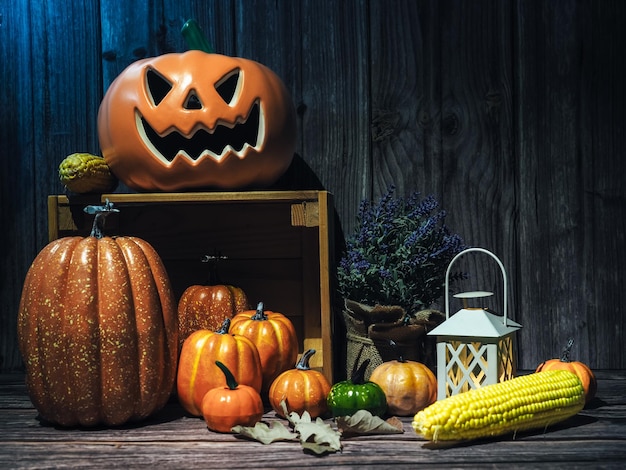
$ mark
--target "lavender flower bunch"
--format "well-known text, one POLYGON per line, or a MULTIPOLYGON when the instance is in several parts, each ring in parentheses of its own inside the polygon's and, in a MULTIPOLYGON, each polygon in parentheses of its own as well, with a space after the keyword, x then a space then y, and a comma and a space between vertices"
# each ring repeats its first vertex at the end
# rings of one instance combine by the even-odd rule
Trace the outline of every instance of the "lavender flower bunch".
MULTIPOLYGON (((365 199, 359 207, 357 226, 354 234, 346 240, 346 249, 337 270, 340 293, 346 298, 369 305, 400 305, 409 315, 429 307, 444 294, 446 270, 453 257, 465 248, 463 241, 459 235, 451 234, 444 224, 446 212, 439 209, 439 204, 432 195, 420 200, 420 193, 414 192, 408 198, 394 197, 395 186, 391 186, 376 205, 365 199)), ((450 274, 450 281, 464 277, 461 273, 450 274)))

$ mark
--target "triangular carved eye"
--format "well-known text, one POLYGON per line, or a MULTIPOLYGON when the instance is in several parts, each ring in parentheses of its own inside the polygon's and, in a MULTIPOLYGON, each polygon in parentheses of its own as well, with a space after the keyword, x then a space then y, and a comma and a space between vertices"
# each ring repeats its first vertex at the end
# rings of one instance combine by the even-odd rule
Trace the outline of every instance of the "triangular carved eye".
POLYGON ((195 90, 191 90, 188 95, 183 106, 184 108, 189 110, 194 109, 202 109, 202 103, 195 90))
POLYGON ((215 88, 220 96, 227 104, 232 105, 236 102, 239 94, 241 69, 235 69, 227 74, 215 84, 215 88))
POLYGON ((172 88, 174 86, 167 79, 153 69, 148 69, 146 73, 146 78, 148 93, 155 106, 158 106, 172 88))

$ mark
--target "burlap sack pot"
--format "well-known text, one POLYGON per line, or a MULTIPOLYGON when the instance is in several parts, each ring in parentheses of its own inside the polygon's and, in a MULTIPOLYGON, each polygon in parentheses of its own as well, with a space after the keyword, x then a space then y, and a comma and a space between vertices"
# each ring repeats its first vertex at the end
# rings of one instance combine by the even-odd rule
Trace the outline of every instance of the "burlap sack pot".
POLYGON ((405 322, 405 310, 398 306, 383 306, 379 305, 371 306, 347 299, 344 303, 343 317, 346 325, 347 348, 346 363, 346 376, 350 377, 365 359, 370 359, 370 363, 365 372, 365 378, 368 379, 374 369, 384 362, 397 359, 400 353, 404 359, 423 363, 433 369, 436 363, 435 348, 435 339, 426 334, 445 319, 445 314, 436 310, 423 310, 410 317, 409 321, 405 322), (393 340, 396 346, 392 347, 389 340, 393 340))

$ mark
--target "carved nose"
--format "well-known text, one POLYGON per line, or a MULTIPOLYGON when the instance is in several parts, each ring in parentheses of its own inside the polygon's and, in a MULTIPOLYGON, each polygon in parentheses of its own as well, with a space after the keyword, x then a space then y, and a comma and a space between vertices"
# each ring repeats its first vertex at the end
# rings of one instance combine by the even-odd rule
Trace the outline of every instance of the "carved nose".
POLYGON ((196 93, 195 90, 191 90, 187 96, 183 105, 184 109, 202 109, 202 103, 196 93))

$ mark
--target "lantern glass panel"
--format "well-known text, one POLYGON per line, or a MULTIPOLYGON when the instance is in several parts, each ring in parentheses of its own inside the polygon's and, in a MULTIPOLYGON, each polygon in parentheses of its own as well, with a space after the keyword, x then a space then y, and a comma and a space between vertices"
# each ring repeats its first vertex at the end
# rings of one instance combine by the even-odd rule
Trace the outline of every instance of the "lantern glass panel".
POLYGON ((446 343, 446 355, 445 359, 447 380, 447 395, 461 393, 481 386, 487 377, 488 361, 487 345, 477 342, 467 343, 460 341, 451 341, 446 343))
POLYGON ((443 396, 449 396, 461 393, 493 383, 499 382, 513 378, 515 371, 514 340, 513 335, 509 335, 492 342, 452 340, 443 343, 445 356, 445 390, 443 396))
POLYGON ((510 335, 500 339, 498 343, 498 355, 499 359, 498 374, 498 382, 500 382, 513 378, 516 371, 515 358, 515 353, 514 336, 510 335))

